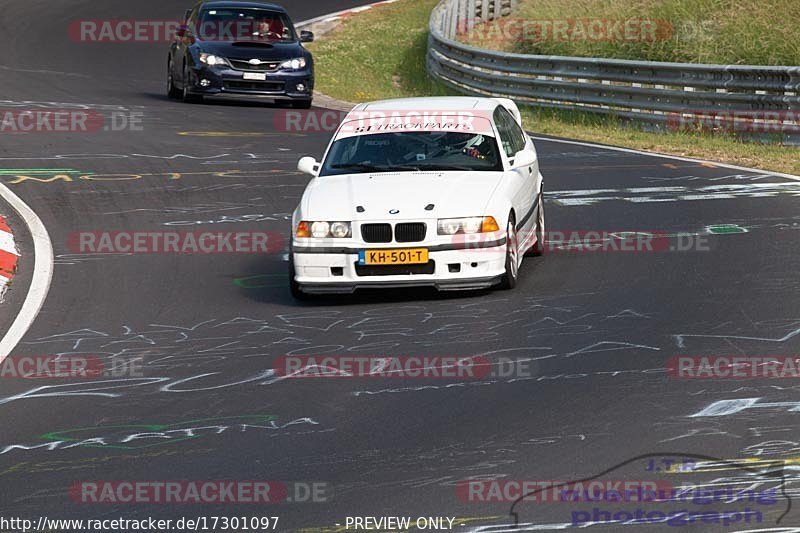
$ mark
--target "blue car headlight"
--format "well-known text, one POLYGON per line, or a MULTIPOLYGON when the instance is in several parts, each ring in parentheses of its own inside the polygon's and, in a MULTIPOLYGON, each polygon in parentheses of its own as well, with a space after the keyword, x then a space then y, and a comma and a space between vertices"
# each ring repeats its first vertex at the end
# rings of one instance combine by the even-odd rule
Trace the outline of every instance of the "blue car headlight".
POLYGON ((280 69, 287 70, 298 70, 302 69, 306 67, 307 63, 306 59, 303 57, 283 61, 280 65, 280 69))
POLYGON ((199 61, 210 66, 218 66, 227 65, 228 63, 226 59, 222 57, 215 55, 207 53, 200 53, 199 57, 199 61))

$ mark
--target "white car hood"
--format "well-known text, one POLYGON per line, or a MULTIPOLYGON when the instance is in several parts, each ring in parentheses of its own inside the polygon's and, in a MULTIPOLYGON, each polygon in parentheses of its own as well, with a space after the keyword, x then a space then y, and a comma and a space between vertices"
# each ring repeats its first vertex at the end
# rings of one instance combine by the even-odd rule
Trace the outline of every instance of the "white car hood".
POLYGON ((471 171, 441 171, 407 172, 392 173, 352 174, 317 177, 309 185, 301 201, 302 217, 308 220, 350 220, 423 219, 487 215, 484 210, 503 176, 503 172, 471 171), (429 203, 434 205, 433 210, 424 210, 429 203), (365 212, 357 212, 357 206, 363 207, 365 212), (399 212, 389 214, 390 210, 399 212))

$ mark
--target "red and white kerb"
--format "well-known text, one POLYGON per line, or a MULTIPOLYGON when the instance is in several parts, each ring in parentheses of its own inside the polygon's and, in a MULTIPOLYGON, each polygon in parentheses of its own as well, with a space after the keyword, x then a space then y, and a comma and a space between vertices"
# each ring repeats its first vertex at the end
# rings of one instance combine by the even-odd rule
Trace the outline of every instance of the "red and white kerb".
POLYGON ((1 298, 7 286, 11 281, 15 273, 18 259, 20 255, 16 247, 13 234, 4 217, 0 215, 0 298, 1 298))

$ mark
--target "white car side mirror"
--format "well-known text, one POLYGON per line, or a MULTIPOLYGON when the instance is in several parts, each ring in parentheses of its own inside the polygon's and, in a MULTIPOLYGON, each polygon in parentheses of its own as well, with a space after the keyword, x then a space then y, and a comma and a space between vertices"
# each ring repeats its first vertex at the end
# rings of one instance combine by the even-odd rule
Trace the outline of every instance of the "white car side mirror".
POLYGON ((312 176, 317 178, 319 171, 319 164, 314 157, 306 156, 299 159, 297 166, 297 170, 301 172, 312 176))
POLYGON ((535 163, 537 158, 535 153, 531 150, 521 150, 515 154, 513 161, 513 167, 524 167, 529 166, 535 163))

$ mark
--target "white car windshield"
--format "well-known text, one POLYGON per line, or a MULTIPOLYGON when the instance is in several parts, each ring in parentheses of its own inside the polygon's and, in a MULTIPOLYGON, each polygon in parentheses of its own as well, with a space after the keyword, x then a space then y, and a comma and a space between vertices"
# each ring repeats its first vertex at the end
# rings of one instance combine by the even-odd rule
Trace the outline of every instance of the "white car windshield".
POLYGON ((428 170, 456 170, 499 171, 503 169, 495 137, 480 133, 429 131, 415 131, 352 136, 339 139, 334 142, 321 168, 320 176, 344 174, 358 172, 372 172, 428 170))

